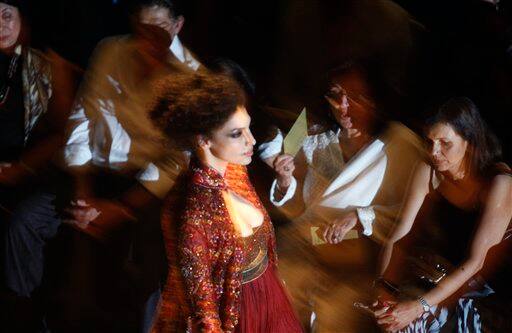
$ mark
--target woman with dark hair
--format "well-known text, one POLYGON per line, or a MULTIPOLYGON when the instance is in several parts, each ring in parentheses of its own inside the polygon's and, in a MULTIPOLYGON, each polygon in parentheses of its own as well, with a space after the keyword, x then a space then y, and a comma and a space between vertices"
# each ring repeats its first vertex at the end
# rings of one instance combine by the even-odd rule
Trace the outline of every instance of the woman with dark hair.
MULTIPOLYGON (((494 292, 481 277, 490 277, 489 273, 496 270, 495 263, 505 258, 495 257, 506 244, 503 240, 512 218, 512 173, 508 166, 500 162, 501 147, 482 119, 474 103, 467 98, 450 98, 427 122, 425 131, 430 161, 421 162, 416 168, 398 225, 384 248, 379 270, 388 277, 395 273, 393 267, 420 277, 424 287, 411 293, 416 299, 407 299, 394 304, 390 303, 378 311, 378 322, 390 331, 413 332, 438 332, 450 319, 451 310, 456 309, 454 319, 459 332, 481 332, 486 318, 475 304, 478 299, 494 292), (412 264, 411 270, 403 269, 399 257, 391 261, 392 266, 388 269, 394 247, 404 253, 412 264)), ((410 280, 411 276, 406 276, 405 280, 410 280)))
MULTIPOLYGON (((5 264, 2 269, 7 287, 20 296, 29 297, 31 292, 41 281, 43 270, 38 264, 26 265, 21 258, 28 256, 25 249, 24 254, 15 255, 18 246, 22 246, 17 230, 24 228, 26 223, 32 221, 41 223, 40 229, 44 229, 48 233, 53 233, 59 223, 51 209, 54 195, 47 193, 36 194, 44 182, 36 176, 46 165, 58 143, 53 135, 56 131, 55 126, 61 125, 48 110, 49 101, 52 96, 51 69, 48 59, 40 52, 30 47, 26 38, 28 26, 21 12, 23 1, 0 1, 0 218, 5 221, 1 227, 6 229, 5 249, 8 253, 2 253, 5 259, 5 264)), ((29 248, 38 246, 31 242, 29 248)))
POLYGON ((55 236, 61 223, 56 211, 57 193, 65 187, 63 173, 55 162, 62 144, 67 113, 70 108, 77 71, 51 51, 45 54, 31 47, 26 1, 20 0, 1 0, 0 5, 0 217, 2 261, 0 267, 2 278, 0 296, 11 295, 6 299, 1 299, 0 304, 6 308, 0 310, 5 317, 4 326, 7 331, 36 331, 42 324, 42 320, 46 288, 42 288, 43 274, 48 272, 45 266, 46 241, 55 236), (54 71, 55 66, 59 68, 58 72, 54 71))
MULTIPOLYGON (((372 177, 374 186, 367 188, 358 195, 356 200, 344 204, 333 198, 329 201, 338 201, 338 213, 347 213, 336 216, 338 223, 326 222, 332 228, 325 228, 325 232, 322 236, 326 242, 335 244, 341 241, 346 233, 360 222, 363 215, 367 216, 365 224, 372 225, 375 219, 374 205, 370 204, 378 191, 384 175, 390 173, 388 164, 396 162, 392 157, 397 145, 403 152, 402 169, 415 162, 415 141, 414 135, 405 127, 395 122, 388 122, 388 117, 380 109, 374 80, 363 66, 350 63, 330 73, 330 88, 325 97, 328 102, 328 112, 308 112, 308 135, 304 140, 300 150, 295 157, 281 153, 283 136, 279 134, 271 144, 260 145, 260 157, 273 167, 276 175, 270 194, 272 202, 283 209, 291 218, 303 215, 312 207, 316 208, 325 196, 342 191, 334 196, 338 199, 348 194, 341 188, 347 188, 347 183, 335 185, 337 178, 345 178, 344 173, 350 165, 358 165, 356 173, 361 176, 365 173, 367 182, 372 177)), ((403 174, 406 178, 406 173, 394 170, 394 180, 403 174)), ((352 182, 350 189, 357 187, 357 182, 352 182)), ((379 237, 385 236, 384 230, 379 237)))
POLYGON ((152 110, 152 118, 175 145, 190 152, 192 156, 188 173, 179 188, 184 191, 174 200, 169 199, 163 214, 162 226, 166 240, 169 273, 153 332, 302 332, 277 275, 273 227, 248 178, 245 166, 251 162, 255 141, 249 129, 250 118, 244 106, 245 98, 238 85, 225 76, 195 74, 175 76, 161 83, 160 92, 152 110))
POLYGON ((414 133, 399 123, 388 121, 378 102, 376 85, 365 67, 357 64, 348 64, 331 73, 331 86, 325 97, 330 102, 325 113, 309 113, 308 118, 317 118, 308 126, 309 132, 296 156, 281 153, 284 138, 279 134, 270 144, 260 145, 261 155, 275 171, 275 178, 270 191, 270 199, 275 206, 280 207, 292 222, 279 231, 281 250, 281 270, 304 325, 318 326, 319 330, 334 331, 342 327, 347 330, 368 332, 375 328, 373 321, 351 307, 353 302, 367 297, 367 287, 375 275, 367 267, 375 267, 379 243, 383 242, 393 226, 406 190, 407 180, 418 158, 419 141, 414 133), (348 309, 343 316, 330 316, 331 312, 343 307, 348 309))

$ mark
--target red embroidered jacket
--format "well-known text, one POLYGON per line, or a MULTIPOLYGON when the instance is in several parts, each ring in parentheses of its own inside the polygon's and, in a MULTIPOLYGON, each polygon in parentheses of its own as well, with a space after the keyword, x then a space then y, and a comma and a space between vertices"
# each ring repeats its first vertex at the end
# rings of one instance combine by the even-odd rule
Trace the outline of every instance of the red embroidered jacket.
POLYGON ((189 174, 187 178, 188 187, 183 205, 176 204, 181 198, 169 197, 163 213, 162 225, 169 265, 168 279, 162 294, 162 300, 153 332, 233 332, 238 322, 242 264, 244 260, 244 250, 242 241, 235 231, 224 202, 222 192, 228 189, 243 197, 264 213, 263 231, 267 234, 270 265, 275 263, 275 239, 271 222, 251 184, 245 166, 229 165, 223 178, 217 171, 192 160, 189 174))

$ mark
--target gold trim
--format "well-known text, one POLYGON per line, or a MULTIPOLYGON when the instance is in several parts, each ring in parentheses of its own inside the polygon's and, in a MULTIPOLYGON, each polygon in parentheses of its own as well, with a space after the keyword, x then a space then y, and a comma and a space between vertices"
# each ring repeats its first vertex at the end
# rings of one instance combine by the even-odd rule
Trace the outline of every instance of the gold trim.
POLYGON ((268 258, 267 251, 261 248, 257 256, 247 267, 247 268, 242 271, 242 284, 248 283, 260 277, 265 271, 268 265, 268 258))

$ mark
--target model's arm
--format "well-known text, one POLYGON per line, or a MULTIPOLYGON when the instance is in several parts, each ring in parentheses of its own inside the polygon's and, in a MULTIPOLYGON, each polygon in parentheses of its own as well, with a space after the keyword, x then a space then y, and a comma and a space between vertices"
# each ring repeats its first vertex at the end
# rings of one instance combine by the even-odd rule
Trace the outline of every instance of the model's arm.
POLYGON ((181 238, 179 250, 181 255, 181 259, 180 264, 182 273, 187 289, 187 293, 191 300, 193 308, 192 310, 200 328, 201 332, 223 332, 219 312, 219 308, 215 296, 215 288, 212 279, 212 270, 209 252, 209 245, 203 227, 206 223, 197 222, 190 219, 186 221, 181 229, 181 238))
MULTIPOLYGON (((223 320, 223 332, 227 333, 231 333, 235 331, 236 326, 238 319, 239 306, 240 297, 228 297, 226 301, 223 312, 226 316, 223 320)), ((241 286, 241 273, 233 262, 236 258, 236 254, 237 253, 233 252, 230 259, 228 263, 225 279, 225 283, 224 290, 226 291, 231 290, 229 291, 239 290, 241 286)))

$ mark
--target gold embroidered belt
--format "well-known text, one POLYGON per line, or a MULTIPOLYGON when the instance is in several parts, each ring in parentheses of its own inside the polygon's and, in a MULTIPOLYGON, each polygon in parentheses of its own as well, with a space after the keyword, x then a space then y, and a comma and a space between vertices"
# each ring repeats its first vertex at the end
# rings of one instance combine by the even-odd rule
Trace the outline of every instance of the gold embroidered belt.
POLYGON ((268 265, 268 257, 266 249, 260 249, 259 253, 253 261, 243 269, 242 274, 242 284, 248 283, 260 277, 265 271, 268 265))

